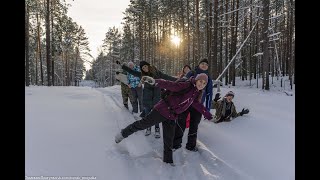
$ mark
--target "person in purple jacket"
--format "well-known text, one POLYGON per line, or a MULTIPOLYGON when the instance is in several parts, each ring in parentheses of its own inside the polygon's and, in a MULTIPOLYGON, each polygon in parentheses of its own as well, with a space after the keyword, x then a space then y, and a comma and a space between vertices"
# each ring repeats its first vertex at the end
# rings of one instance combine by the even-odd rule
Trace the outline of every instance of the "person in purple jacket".
POLYGON ((138 121, 136 121, 120 131, 115 137, 115 142, 118 143, 122 141, 125 138, 137 131, 143 130, 156 124, 162 122, 163 128, 163 137, 164 147, 163 158, 163 162, 168 163, 174 166, 172 156, 173 142, 175 131, 176 122, 178 118, 179 114, 183 113, 191 106, 199 112, 204 115, 206 119, 210 120, 214 117, 204 106, 201 102, 202 95, 202 91, 206 86, 208 82, 208 76, 202 72, 195 77, 191 77, 188 81, 177 82, 164 80, 165 79, 154 79, 148 76, 143 76, 142 79, 145 82, 160 88, 166 89, 173 92, 178 92, 184 89, 188 89, 188 91, 182 94, 175 96, 168 96, 166 101, 162 99, 157 103, 149 114, 142 119, 138 121))

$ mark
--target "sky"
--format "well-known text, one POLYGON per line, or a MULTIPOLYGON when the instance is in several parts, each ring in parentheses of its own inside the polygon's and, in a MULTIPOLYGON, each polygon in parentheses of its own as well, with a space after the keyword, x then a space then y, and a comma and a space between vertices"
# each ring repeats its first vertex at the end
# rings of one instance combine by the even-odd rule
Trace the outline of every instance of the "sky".
MULTIPOLYGON (((192 152, 184 149, 187 139, 188 128, 186 129, 181 148, 173 152, 174 167, 162 162, 163 143, 162 138, 154 139, 154 127, 150 136, 144 136, 144 131, 136 132, 118 144, 114 143, 114 136, 123 128, 135 121, 133 116, 122 104, 120 85, 103 88, 92 88, 93 84, 83 80, 80 87, 46 86, 30 86, 25 88, 25 173, 26 179, 33 177, 46 176, 63 177, 68 176, 87 177, 87 179, 107 180, 169 180, 173 179, 190 180, 290 180, 295 179, 295 95, 287 96, 280 88, 276 89, 272 85, 270 92, 255 88, 254 81, 252 88, 247 81, 238 81, 237 86, 229 88, 225 86, 221 88, 222 95, 231 90, 235 93, 234 102, 238 112, 244 107, 249 109, 250 113, 239 117, 230 122, 223 122, 218 124, 202 119, 199 126, 197 144, 199 152, 192 152)), ((276 82, 279 88, 280 80, 276 82)), ((162 127, 160 123, 161 131, 162 136, 162 127)), ((132 109, 129 102, 130 111, 132 109)), ((212 114, 216 111, 212 109, 212 114)))
MULTIPOLYGON (((67 3, 71 4, 71 7, 69 7, 68 14, 77 24, 82 26, 85 30, 87 36, 89 40, 89 46, 91 50, 91 54, 95 59, 98 55, 98 48, 102 45, 102 41, 105 37, 105 35, 109 28, 114 26, 117 28, 122 28, 121 24, 123 16, 122 12, 123 13, 128 6, 131 0, 70 0, 66 0, 67 3)), ((90 67, 86 64, 86 70, 90 67)))

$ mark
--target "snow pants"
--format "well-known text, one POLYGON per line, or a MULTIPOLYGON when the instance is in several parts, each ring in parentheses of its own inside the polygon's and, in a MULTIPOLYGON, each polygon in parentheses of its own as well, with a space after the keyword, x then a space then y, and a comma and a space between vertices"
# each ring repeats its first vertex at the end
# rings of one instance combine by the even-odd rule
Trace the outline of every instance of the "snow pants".
POLYGON ((132 112, 137 113, 140 108, 140 112, 144 111, 143 110, 142 101, 142 89, 141 87, 137 87, 135 88, 131 88, 131 93, 132 105, 133 109, 132 112), (139 108, 138 107, 139 105, 139 108))

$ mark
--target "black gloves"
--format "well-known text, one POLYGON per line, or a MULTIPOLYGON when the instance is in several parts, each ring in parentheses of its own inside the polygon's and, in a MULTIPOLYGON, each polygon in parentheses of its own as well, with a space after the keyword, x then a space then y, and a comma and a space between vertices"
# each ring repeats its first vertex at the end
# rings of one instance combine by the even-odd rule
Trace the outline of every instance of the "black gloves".
POLYGON ((116 60, 116 64, 121 65, 120 61, 116 60))
POLYGON ((220 98, 220 93, 216 93, 214 100, 216 103, 220 98))
POLYGON ((248 114, 249 113, 249 109, 244 109, 244 107, 240 113, 241 117, 243 114, 248 114))
POLYGON ((117 70, 116 74, 120 74, 119 70, 118 72, 117 70))

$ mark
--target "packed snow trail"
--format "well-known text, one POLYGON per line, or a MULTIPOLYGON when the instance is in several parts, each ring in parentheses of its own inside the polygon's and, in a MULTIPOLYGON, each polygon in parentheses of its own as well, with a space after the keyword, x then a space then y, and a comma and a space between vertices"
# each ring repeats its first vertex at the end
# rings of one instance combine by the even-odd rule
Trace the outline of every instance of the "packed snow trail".
MULTIPOLYGON (((199 152, 192 152, 187 150, 183 147, 175 151, 173 154, 174 161, 176 166, 174 167, 171 166, 162 162, 163 142, 163 138, 157 139, 154 138, 154 128, 152 128, 152 134, 149 136, 144 136, 144 131, 137 132, 121 142, 110 149, 106 152, 132 162, 134 168, 134 172, 138 172, 144 177, 139 177, 139 179, 146 179, 151 176, 156 178, 165 179, 221 179, 252 179, 247 175, 243 174, 237 170, 231 167, 223 161, 218 158, 202 143, 199 149, 199 152), (168 174, 167 171, 175 171, 174 176, 168 174), (154 169, 158 169, 155 174, 154 169), (147 172, 149 175, 144 176, 147 172), (161 166, 160 170, 158 166, 161 166), (163 176, 167 174, 169 176, 163 176)), ((135 121, 129 111, 123 107, 121 95, 113 88, 109 88, 107 89, 97 89, 104 94, 106 105, 106 107, 110 106, 110 102, 115 103, 111 106, 113 110, 118 109, 129 115, 127 119, 121 118, 115 120, 119 125, 119 127, 123 128, 131 123, 135 121)), ((188 129, 186 129, 183 142, 187 142, 188 129)), ((162 136, 162 130, 161 132, 161 138, 162 136)))
POLYGON ((250 113, 231 122, 215 124, 202 119, 199 126, 198 139, 199 152, 191 152, 185 149, 187 138, 188 129, 186 129, 181 148, 173 152, 173 159, 176 164, 175 168, 162 162, 163 150, 162 136, 159 140, 154 138, 154 126, 150 136, 144 136, 144 131, 139 131, 125 139, 117 145, 114 141, 114 136, 123 128, 135 121, 131 112, 131 106, 129 102, 129 111, 123 107, 120 86, 116 86, 104 88, 78 87, 42 87, 33 86, 25 88, 25 176, 93 176, 97 179, 126 180, 154 179, 165 180, 173 179, 196 180, 210 180, 214 179, 235 180, 249 180, 253 179, 266 180, 291 180, 295 178, 294 173, 295 152, 294 133, 295 126, 294 119, 294 96, 288 96, 282 92, 275 91, 263 92, 254 88, 221 88, 223 94, 230 90, 235 92, 234 102, 239 112, 243 108, 250 108, 250 113))

